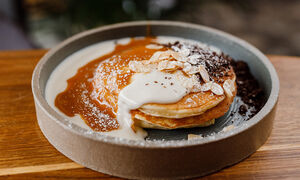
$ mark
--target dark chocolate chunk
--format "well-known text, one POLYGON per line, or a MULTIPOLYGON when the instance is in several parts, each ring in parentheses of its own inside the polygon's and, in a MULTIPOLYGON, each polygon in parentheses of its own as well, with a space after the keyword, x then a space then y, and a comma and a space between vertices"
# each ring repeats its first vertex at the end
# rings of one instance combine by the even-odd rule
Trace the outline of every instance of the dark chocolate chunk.
POLYGON ((242 100, 246 105, 245 106, 241 105, 239 109, 239 114, 244 115, 245 111, 244 113, 245 107, 249 108, 253 107, 251 111, 250 110, 249 118, 255 115, 263 106, 265 102, 263 89, 260 87, 257 81, 251 73, 248 66, 245 62, 241 61, 233 61, 235 60, 231 61, 231 64, 235 72, 236 76, 237 92, 237 96, 240 96, 242 100))

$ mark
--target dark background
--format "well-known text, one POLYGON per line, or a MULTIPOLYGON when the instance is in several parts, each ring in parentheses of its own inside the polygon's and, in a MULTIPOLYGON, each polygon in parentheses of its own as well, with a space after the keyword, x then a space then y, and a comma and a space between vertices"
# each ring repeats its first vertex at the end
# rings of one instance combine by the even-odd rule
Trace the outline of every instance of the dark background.
POLYGON ((0 50, 26 49, 39 48, 50 48, 57 44, 66 38, 81 31, 102 25, 120 22, 138 20, 172 20, 188 22, 210 26, 227 32, 237 36, 251 43, 267 54, 279 54, 300 56, 300 0, 202 0, 84 0, 0 0, 0 50))

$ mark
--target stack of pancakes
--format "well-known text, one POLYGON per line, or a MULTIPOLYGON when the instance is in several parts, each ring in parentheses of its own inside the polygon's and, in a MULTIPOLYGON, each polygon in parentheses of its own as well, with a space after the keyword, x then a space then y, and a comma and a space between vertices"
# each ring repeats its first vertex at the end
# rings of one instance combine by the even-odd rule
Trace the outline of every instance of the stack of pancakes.
MULTIPOLYGON (((228 111, 231 104, 232 103, 237 91, 236 84, 234 83, 234 87, 231 94, 226 93, 222 95, 216 95, 210 91, 190 93, 177 102, 172 104, 157 104, 153 103, 149 104, 145 104, 138 109, 132 111, 132 114, 135 125, 146 128, 165 129, 187 128, 196 127, 201 127, 208 126, 214 124, 216 118, 218 118, 222 116, 228 111)), ((221 82, 229 79, 235 82, 235 74, 231 68, 230 75, 222 78, 221 82)), ((217 83, 222 86, 222 83, 217 83)))
MULTIPOLYGON (((204 91, 198 91, 189 93, 176 103, 168 104, 163 104, 151 103, 142 105, 140 108, 131 111, 132 118, 134 125, 145 128, 166 129, 187 128, 208 126, 214 124, 216 118, 223 116, 228 110, 236 94, 237 90, 235 82, 236 77, 232 67, 227 63, 226 68, 217 66, 222 66, 221 62, 215 62, 214 67, 207 67, 210 76, 209 79, 210 82, 206 82, 198 75, 201 80, 199 83, 203 86, 212 82, 222 88, 222 93, 214 93, 212 89, 207 89, 204 91)), ((108 104, 113 108, 116 113, 117 110, 117 104, 118 94, 123 87, 123 86, 117 83, 116 76, 121 76, 114 72, 110 73, 108 70, 106 74, 102 71, 108 68, 98 68, 98 72, 102 72, 101 76, 96 76, 97 86, 96 93, 99 94, 98 100, 103 104, 108 104), (113 81, 116 83, 108 83, 113 81), (104 100, 107 103, 103 103, 104 100)), ((123 63, 116 63, 114 64, 110 63, 115 69, 118 65, 122 64, 118 70, 118 72, 129 72, 128 70, 129 62, 123 63)), ((226 56, 214 53, 210 53, 209 59, 213 61, 209 64, 214 64, 213 56, 221 57, 226 60, 226 56)), ((121 56, 127 53, 132 53, 135 48, 133 48, 125 52, 121 52, 121 56)), ((144 47, 137 47, 136 49, 142 51, 147 46, 141 45, 144 47)), ((164 46, 163 50, 169 49, 173 50, 170 44, 168 47, 164 46)), ((134 75, 134 72, 130 71, 130 76, 134 75)), ((151 50, 153 54, 157 50, 151 50)), ((194 48, 193 52, 197 53, 194 48)), ((128 83, 130 83, 130 78, 128 83)))

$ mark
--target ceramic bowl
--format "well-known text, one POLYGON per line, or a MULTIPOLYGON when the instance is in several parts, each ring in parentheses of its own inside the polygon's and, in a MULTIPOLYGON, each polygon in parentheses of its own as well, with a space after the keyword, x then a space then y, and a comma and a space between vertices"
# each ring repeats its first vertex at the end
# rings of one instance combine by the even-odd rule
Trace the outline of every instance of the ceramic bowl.
MULTIPOLYGON (((66 40, 49 51, 40 61, 33 72, 32 87, 35 103, 38 122, 41 129, 45 136, 54 147, 63 154, 74 161, 88 168, 108 174, 121 177, 140 179, 179 179, 206 175, 238 162, 244 159, 256 151, 267 139, 271 131, 275 114, 279 90, 279 81, 275 69, 267 58, 258 50, 248 43, 238 38, 223 32, 203 26, 179 22, 163 21, 138 21, 105 26, 80 33, 66 40), (85 47, 102 41, 126 37, 145 36, 149 34, 156 36, 173 36, 200 41, 217 47, 235 59, 240 59, 247 62, 253 75, 257 78, 266 96, 266 102, 263 108, 253 117, 249 120, 241 123, 232 130, 225 132, 219 132, 201 139, 189 140, 184 139, 181 131, 157 131, 149 135, 163 140, 149 141, 137 141, 107 136, 81 128, 61 116, 48 104, 45 98, 45 87, 48 79, 53 70, 67 57, 73 53, 85 47)), ((219 126, 212 126, 215 131, 219 126)))

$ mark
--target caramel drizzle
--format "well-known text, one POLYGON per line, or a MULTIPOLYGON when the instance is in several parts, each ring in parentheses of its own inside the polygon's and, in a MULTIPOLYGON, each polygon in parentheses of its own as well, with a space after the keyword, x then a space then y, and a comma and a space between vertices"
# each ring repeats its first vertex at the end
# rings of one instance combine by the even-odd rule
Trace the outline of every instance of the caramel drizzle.
MULTIPOLYGON (((55 102, 55 106, 66 115, 73 118, 76 115, 80 115, 87 125, 96 131, 105 132, 118 129, 119 128, 119 124, 116 119, 116 114, 117 108, 116 103, 110 102, 110 106, 101 102, 105 101, 107 97, 103 96, 99 96, 96 100, 92 95, 94 88, 92 80, 98 68, 105 69, 103 82, 107 81, 111 74, 111 69, 123 69, 128 66, 128 64, 132 57, 135 57, 135 60, 140 60, 149 59, 156 50, 147 49, 145 46, 153 42, 155 38, 151 37, 147 37, 142 39, 133 39, 126 45, 117 44, 115 48, 112 52, 93 60, 84 66, 78 69, 77 74, 71 78, 67 80, 67 88, 56 96, 55 102), (113 63, 107 63, 112 59, 118 56, 118 60, 114 59, 113 63)), ((116 83, 117 91, 110 91, 106 92, 108 93, 116 98, 113 102, 117 102, 117 95, 120 90, 127 85, 133 72, 126 70, 118 74, 116 83)), ((108 90, 101 86, 99 92, 107 91, 108 90)))

